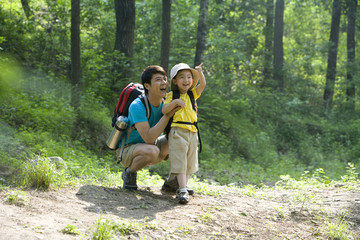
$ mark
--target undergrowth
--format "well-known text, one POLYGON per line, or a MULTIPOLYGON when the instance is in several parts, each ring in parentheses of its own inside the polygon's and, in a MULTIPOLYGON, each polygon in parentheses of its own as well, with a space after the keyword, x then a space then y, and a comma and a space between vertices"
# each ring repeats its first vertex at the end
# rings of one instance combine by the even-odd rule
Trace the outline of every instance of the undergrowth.
POLYGON ((27 162, 22 165, 20 174, 18 177, 18 181, 20 186, 33 188, 45 190, 52 188, 58 188, 62 186, 65 180, 64 173, 63 171, 56 168, 56 164, 51 162, 49 158, 40 157, 38 158, 27 162))

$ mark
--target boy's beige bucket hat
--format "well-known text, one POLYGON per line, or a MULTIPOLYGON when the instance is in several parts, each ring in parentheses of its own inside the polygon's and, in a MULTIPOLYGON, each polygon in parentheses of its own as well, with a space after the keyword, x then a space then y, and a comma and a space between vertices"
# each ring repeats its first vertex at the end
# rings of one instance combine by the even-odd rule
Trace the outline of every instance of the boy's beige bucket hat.
POLYGON ((192 72, 193 79, 193 83, 190 89, 193 89, 197 84, 199 80, 199 75, 198 71, 194 69, 189 67, 190 66, 184 63, 178 63, 180 64, 176 64, 171 70, 170 75, 171 86, 171 90, 176 90, 178 89, 176 85, 174 85, 172 80, 176 77, 176 76, 179 71, 188 69, 189 70, 192 72))

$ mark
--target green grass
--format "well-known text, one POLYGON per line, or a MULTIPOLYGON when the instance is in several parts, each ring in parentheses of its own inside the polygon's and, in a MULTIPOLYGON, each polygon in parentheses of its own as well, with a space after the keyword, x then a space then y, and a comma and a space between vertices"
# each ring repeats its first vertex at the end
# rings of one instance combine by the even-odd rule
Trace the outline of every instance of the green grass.
POLYGON ((221 191, 220 189, 216 189, 208 187, 211 185, 207 180, 201 181, 195 176, 193 176, 193 177, 189 179, 189 187, 190 185, 192 189, 193 188, 196 193, 211 196, 216 196, 220 195, 221 191))
POLYGON ((140 225, 137 223, 135 223, 127 221, 113 221, 106 219, 104 219, 102 214, 100 214, 100 215, 94 226, 95 229, 91 236, 91 240, 102 240, 113 239, 118 235, 125 236, 130 235, 135 232, 139 230, 140 225))
POLYGON ((207 212, 202 215, 199 215, 198 218, 203 224, 208 224, 213 221, 213 216, 209 213, 207 212))
POLYGON ((114 228, 113 230, 113 225, 110 220, 103 219, 102 215, 101 214, 95 225, 95 230, 91 237, 91 240, 103 240, 112 239, 112 238, 115 233, 114 228))
POLYGON ((77 227, 72 225, 68 224, 65 228, 60 231, 65 234, 75 235, 79 235, 80 233, 77 229, 77 227))
POLYGON ((24 206, 28 203, 29 199, 26 192, 19 190, 9 190, 5 192, 5 201, 10 204, 13 205, 20 206, 24 206))
POLYGON ((328 239, 339 240, 352 240, 354 239, 351 235, 350 233, 351 231, 349 226, 347 222, 342 218, 338 218, 335 222, 331 222, 325 223, 324 230, 325 234, 330 238, 328 239))
POLYGON ((65 180, 63 172, 56 169, 56 165, 47 158, 43 157, 39 157, 35 160, 26 162, 22 166, 18 181, 20 186, 34 188, 38 189, 47 190, 51 188, 57 188, 62 186, 65 180))

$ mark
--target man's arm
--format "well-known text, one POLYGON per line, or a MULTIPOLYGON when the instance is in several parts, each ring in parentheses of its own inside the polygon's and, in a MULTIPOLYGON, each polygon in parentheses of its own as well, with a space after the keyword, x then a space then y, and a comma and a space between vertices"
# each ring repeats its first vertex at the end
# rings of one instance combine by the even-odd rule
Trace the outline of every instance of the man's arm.
POLYGON ((147 145, 148 144, 154 144, 156 140, 163 132, 169 120, 174 114, 178 109, 179 108, 175 108, 168 113, 163 115, 157 124, 151 128, 148 121, 135 123, 135 126, 140 135, 147 145))

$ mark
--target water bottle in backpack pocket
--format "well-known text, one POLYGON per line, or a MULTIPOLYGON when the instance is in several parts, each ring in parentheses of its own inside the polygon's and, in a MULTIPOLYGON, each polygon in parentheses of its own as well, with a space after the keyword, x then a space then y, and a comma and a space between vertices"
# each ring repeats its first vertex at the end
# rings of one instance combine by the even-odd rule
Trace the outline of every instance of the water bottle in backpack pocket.
POLYGON ((118 148, 118 144, 122 137, 124 133, 127 129, 128 127, 129 121, 128 117, 124 116, 119 116, 117 119, 112 131, 106 143, 109 148, 113 150, 115 150, 118 148))

